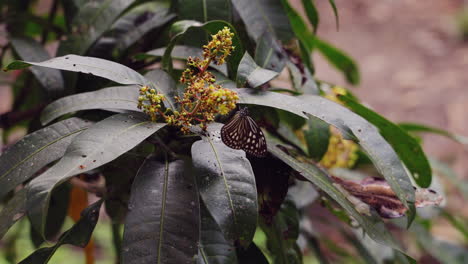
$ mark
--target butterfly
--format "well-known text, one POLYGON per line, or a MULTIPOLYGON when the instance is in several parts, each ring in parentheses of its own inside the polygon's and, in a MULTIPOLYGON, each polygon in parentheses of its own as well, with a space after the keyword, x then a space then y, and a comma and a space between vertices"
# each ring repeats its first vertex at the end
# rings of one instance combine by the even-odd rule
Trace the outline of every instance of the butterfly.
POLYGON ((267 146, 265 137, 262 131, 252 118, 249 115, 247 107, 239 109, 236 113, 232 119, 221 128, 221 138, 225 145, 231 148, 236 149, 242 149, 247 153, 257 157, 265 157, 267 152, 267 146))

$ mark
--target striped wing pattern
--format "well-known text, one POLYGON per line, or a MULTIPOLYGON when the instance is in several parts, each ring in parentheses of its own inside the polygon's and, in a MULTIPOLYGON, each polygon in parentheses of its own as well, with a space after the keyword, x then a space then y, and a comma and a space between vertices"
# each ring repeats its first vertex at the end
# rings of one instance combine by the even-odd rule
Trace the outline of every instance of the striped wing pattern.
POLYGON ((221 132, 221 137, 224 144, 234 149, 241 149, 250 154, 257 157, 264 157, 267 152, 267 148, 266 141, 264 135, 262 131, 251 117, 246 114, 245 111, 239 110, 229 122, 222 127, 221 132))

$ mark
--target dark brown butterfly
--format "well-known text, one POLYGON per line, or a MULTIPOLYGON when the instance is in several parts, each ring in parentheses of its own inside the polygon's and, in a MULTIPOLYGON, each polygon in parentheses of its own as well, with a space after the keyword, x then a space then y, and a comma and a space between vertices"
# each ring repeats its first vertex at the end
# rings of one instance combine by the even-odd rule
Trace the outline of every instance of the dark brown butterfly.
POLYGON ((262 157, 266 156, 267 150, 266 140, 264 135, 262 131, 252 118, 248 115, 249 113, 247 108, 245 107, 236 112, 233 118, 221 128, 221 137, 224 144, 234 149, 242 149, 247 153, 257 157, 262 157))

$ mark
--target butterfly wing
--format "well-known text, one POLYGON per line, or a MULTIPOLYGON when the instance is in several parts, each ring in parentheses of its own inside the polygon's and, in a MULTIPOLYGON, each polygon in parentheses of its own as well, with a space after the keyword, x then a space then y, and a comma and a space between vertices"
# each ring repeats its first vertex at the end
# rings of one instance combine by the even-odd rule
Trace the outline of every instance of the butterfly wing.
POLYGON ((236 114, 230 121, 221 128, 221 137, 224 144, 234 149, 241 149, 243 144, 242 145, 242 140, 244 136, 244 131, 246 131, 240 128, 244 127, 243 121, 243 118, 238 114, 236 114))
POLYGON ((261 129, 251 117, 245 116, 243 119, 243 126, 245 127, 244 138, 241 143, 242 143, 241 149, 242 149, 248 153, 257 157, 262 157, 266 156, 267 150, 266 140, 264 135, 261 129))
POLYGON ((222 127, 221 132, 222 141, 228 146, 234 149, 241 149, 252 155, 259 157, 264 157, 267 152, 266 141, 263 133, 261 130, 252 118, 244 114, 236 113, 232 120, 229 121, 226 125, 222 127))

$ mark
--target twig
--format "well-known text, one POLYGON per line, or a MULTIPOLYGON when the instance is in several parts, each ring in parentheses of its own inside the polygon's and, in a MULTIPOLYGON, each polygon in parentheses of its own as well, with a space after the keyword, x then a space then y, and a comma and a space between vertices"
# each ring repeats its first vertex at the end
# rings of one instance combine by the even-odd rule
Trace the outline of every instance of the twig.
POLYGON ((45 106, 45 104, 40 104, 28 110, 22 111, 8 112, 1 115, 0 116, 0 128, 7 129, 21 121, 33 118, 34 117, 39 113, 40 113, 45 106))
MULTIPOLYGON (((50 10, 48 20, 47 19, 48 24, 53 25, 53 22, 55 18, 58 8, 59 1, 58 0, 54 0, 50 10)), ((47 41, 48 36, 49 32, 49 28, 47 26, 43 31, 41 37, 41 44, 45 44, 47 41)))

